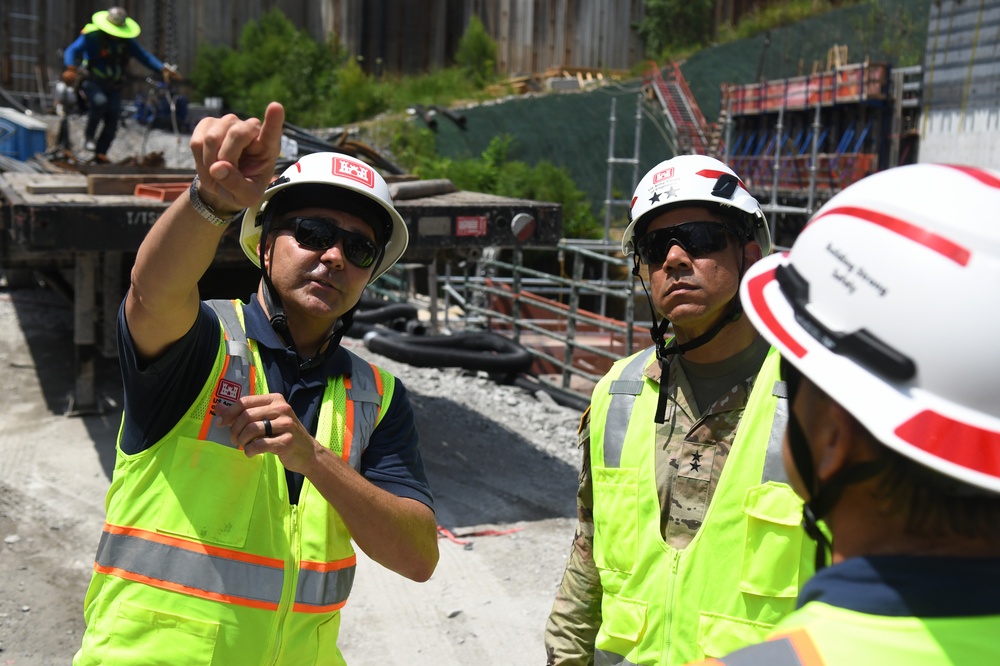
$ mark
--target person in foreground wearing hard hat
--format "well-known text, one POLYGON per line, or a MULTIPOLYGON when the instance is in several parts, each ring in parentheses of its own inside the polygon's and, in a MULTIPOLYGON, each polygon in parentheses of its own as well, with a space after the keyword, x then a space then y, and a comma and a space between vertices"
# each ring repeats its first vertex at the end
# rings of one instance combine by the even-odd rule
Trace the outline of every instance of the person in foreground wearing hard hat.
POLYGON ((107 153, 116 135, 122 108, 122 90, 126 82, 126 71, 130 59, 134 58, 154 73, 161 73, 165 80, 181 78, 175 67, 166 65, 143 48, 135 39, 141 32, 140 25, 121 7, 112 7, 108 10, 95 13, 76 39, 64 51, 64 69, 62 80, 68 86, 81 88, 86 99, 88 116, 84 134, 86 150, 94 152, 93 161, 100 163, 108 162, 107 153), (97 134, 98 127, 103 123, 101 133, 97 134))
POLYGON ((763 638, 776 621, 793 610, 797 593, 814 568, 815 548, 800 526, 801 502, 787 483, 781 463, 780 438, 788 408, 778 376, 778 356, 742 315, 737 292, 744 272, 771 251, 770 233, 761 208, 734 172, 716 158, 688 154, 661 163, 645 175, 634 192, 622 252, 634 257, 634 273, 641 278, 640 263, 648 267, 653 346, 616 363, 594 389, 592 403, 581 422, 580 441, 584 453, 578 498, 579 523, 564 575, 547 623, 545 638, 548 664, 680 664, 709 655, 714 657, 763 638))
POLYGON ((892 168, 866 177, 837 194, 818 211, 787 253, 755 264, 742 286, 741 297, 752 323, 779 349, 791 407, 784 447, 786 466, 798 493, 805 499, 804 523, 824 549, 832 547, 832 566, 818 571, 801 592, 798 610, 783 620, 767 641, 704 664, 743 666, 906 664, 916 666, 1000 664, 1000 397, 1000 313, 995 306, 1000 278, 1000 172, 969 167, 922 164, 892 168), (950 323, 938 337, 928 327, 929 321, 950 323))
POLYGON ((273 102, 260 119, 203 118, 190 138, 197 174, 189 191, 171 205, 149 231, 138 252, 129 289, 119 314, 119 344, 125 399, 114 472, 106 503, 107 517, 85 603, 86 632, 73 664, 279 664, 345 664, 337 645, 341 612, 353 584, 356 562, 352 541, 379 564, 415 581, 427 581, 439 560, 435 519, 407 391, 396 378, 339 346, 366 286, 400 259, 409 236, 382 177, 366 164, 337 153, 306 154, 269 185, 279 152, 285 110, 273 102), (209 267, 228 224, 241 224, 240 243, 262 274, 258 290, 247 302, 199 300, 198 282, 209 267))

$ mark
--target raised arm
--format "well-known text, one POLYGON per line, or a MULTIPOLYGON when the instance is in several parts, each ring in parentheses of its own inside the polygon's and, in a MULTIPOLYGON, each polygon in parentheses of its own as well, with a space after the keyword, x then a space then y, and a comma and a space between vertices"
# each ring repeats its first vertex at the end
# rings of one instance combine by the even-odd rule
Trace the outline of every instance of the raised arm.
MULTIPOLYGON (((147 360, 158 357, 189 330, 195 321, 199 306, 198 282, 210 266, 226 227, 213 225, 194 208, 188 193, 184 193, 163 214, 152 227, 140 246, 131 276, 131 286, 125 301, 126 321, 138 353, 147 360)), ((266 110, 263 122, 255 118, 241 120, 232 114, 219 118, 204 118, 195 128, 190 143, 199 181, 198 196, 219 217, 228 218, 259 201, 273 174, 280 148, 284 111, 280 104, 271 103, 266 110)))

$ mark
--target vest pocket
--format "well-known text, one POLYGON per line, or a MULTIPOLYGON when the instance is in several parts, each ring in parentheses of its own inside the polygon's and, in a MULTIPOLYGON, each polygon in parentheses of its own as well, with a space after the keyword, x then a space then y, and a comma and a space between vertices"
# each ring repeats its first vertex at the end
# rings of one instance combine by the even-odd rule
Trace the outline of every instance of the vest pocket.
POLYGON ((747 489, 744 499, 743 510, 747 517, 747 529, 743 555, 740 585, 740 591, 759 596, 796 599, 801 583, 799 573, 803 560, 802 501, 789 486, 774 481, 747 489))
POLYGON ((187 666, 207 666, 212 663, 219 631, 219 624, 145 608, 131 603, 124 602, 119 605, 110 636, 110 640, 100 662, 117 664, 140 663, 151 666, 183 664, 187 666))
POLYGON ((207 543, 229 547, 241 548, 245 546, 251 517, 263 469, 262 457, 247 458, 243 451, 211 442, 182 437, 178 439, 166 481, 167 488, 161 505, 157 525, 159 531, 190 538, 207 543))
POLYGON ((698 633, 698 645, 706 657, 718 658, 751 644, 762 642, 774 627, 774 625, 746 620, 713 613, 701 612, 699 620, 698 633))
POLYGON ((645 635, 647 620, 647 602, 605 593, 602 604, 602 614, 603 618, 596 644, 597 649, 623 656, 627 656, 645 635))
POLYGON ((595 467, 592 471, 594 490, 594 507, 595 541, 599 539, 601 543, 595 543, 594 552, 595 564, 600 568, 628 574, 632 572, 636 561, 638 536, 638 471, 633 468, 605 468, 595 467))

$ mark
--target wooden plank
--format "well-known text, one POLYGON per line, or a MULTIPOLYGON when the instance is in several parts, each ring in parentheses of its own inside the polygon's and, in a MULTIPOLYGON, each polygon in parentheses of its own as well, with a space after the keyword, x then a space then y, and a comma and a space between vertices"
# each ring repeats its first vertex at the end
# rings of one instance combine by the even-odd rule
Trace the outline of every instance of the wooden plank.
POLYGON ((86 184, 81 181, 78 177, 71 176, 67 177, 57 174, 42 178, 38 178, 30 182, 24 184, 24 189, 26 193, 33 194, 83 194, 87 192, 86 184))
POLYGON ((144 184, 190 182, 190 179, 178 174, 88 174, 86 193, 96 195, 123 194, 133 194, 137 185, 144 184))

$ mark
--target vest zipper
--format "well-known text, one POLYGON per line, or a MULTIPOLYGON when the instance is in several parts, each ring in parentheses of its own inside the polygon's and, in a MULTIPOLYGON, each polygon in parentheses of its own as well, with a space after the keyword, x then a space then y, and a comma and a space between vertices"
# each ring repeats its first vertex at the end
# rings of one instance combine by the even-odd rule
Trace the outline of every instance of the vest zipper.
POLYGON ((667 587, 665 605, 666 611, 665 616, 664 635, 666 646, 665 646, 663 663, 672 663, 674 602, 675 596, 676 585, 682 551, 671 548, 672 556, 670 567, 671 573, 669 577, 669 583, 667 587))
POLYGON ((275 631, 272 637, 271 656, 266 663, 271 665, 276 664, 281 648, 283 629, 289 615, 296 596, 300 557, 299 518, 299 505, 289 505, 289 551, 286 557, 281 599, 275 614, 275 631))

